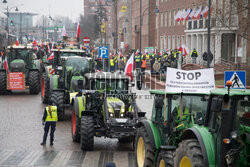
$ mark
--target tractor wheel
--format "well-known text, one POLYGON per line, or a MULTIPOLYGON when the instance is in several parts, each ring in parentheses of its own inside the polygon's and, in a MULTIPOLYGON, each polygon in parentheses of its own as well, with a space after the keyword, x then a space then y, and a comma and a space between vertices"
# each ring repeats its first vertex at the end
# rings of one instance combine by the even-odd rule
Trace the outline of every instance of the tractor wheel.
POLYGON ((133 136, 128 136, 130 137, 124 137, 118 138, 118 141, 121 143, 129 143, 133 142, 134 138, 133 136))
POLYGON ((160 151, 160 152, 157 159, 157 165, 155 166, 160 167, 174 167, 173 153, 174 152, 170 150, 168 151, 160 151))
POLYGON ((46 104, 48 103, 49 95, 49 90, 50 92, 49 85, 49 78, 44 74, 41 79, 41 98, 43 103, 46 104))
POLYGON ((92 151, 94 147, 94 140, 95 132, 94 121, 92 116, 82 116, 81 121, 81 149, 84 151, 92 151))
POLYGON ((0 71, 0 95, 2 95, 7 94, 7 87, 6 72, 4 71, 0 71))
POLYGON ((30 94, 38 94, 39 92, 40 83, 40 79, 39 76, 40 76, 38 71, 30 71, 29 73, 28 80, 29 78, 28 83, 30 90, 30 94))
POLYGON ((174 160, 175 166, 180 167, 191 167, 202 166, 206 166, 204 162, 204 158, 202 153, 200 144, 199 143, 196 139, 187 139, 189 140, 184 140, 180 143, 179 144, 174 156, 174 160))
POLYGON ((75 111, 76 113, 75 107, 73 108, 72 119, 72 125, 71 123, 72 127, 71 125, 72 129, 72 138, 74 142, 80 142, 80 125, 81 119, 77 116, 76 115, 75 111))
POLYGON ((150 145, 150 140, 146 130, 145 127, 140 127, 137 133, 136 144, 136 156, 137 166, 140 167, 152 167, 153 165, 154 160, 155 152, 154 148, 150 145))
POLYGON ((58 120, 61 121, 64 119, 65 112, 64 103, 63 104, 64 100, 64 92, 58 91, 53 91, 51 94, 51 99, 52 103, 53 103, 57 106, 57 110, 58 120))

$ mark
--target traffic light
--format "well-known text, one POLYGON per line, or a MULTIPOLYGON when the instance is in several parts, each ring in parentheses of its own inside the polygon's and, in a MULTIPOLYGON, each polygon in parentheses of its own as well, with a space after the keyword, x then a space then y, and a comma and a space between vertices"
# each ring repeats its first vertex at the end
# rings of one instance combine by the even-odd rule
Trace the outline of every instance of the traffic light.
POLYGON ((10 26, 14 26, 14 23, 11 19, 10 26))

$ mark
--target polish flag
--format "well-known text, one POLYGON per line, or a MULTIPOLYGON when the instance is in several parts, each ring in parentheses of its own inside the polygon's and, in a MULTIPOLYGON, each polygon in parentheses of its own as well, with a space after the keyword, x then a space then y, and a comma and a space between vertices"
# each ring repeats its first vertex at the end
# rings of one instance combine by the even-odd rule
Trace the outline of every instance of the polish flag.
POLYGON ((66 29, 64 25, 62 31, 62 36, 67 36, 66 29))
POLYGON ((192 13, 192 9, 188 9, 187 14, 185 18, 186 21, 188 21, 191 13, 192 13))
POLYGON ((197 9, 196 7, 192 13, 192 16, 190 16, 194 21, 195 17, 195 16, 199 8, 197 6, 197 9))
POLYGON ((47 59, 47 61, 54 59, 54 51, 47 59))
POLYGON ((183 9, 180 16, 181 21, 185 21, 184 20, 186 16, 186 12, 187 13, 186 9, 183 9))
POLYGON ((133 80, 132 71, 133 71, 134 57, 134 53, 132 53, 131 57, 129 59, 126 64, 125 71, 125 75, 129 76, 131 79, 132 82, 133 80))
POLYGON ((198 15, 200 19, 200 15, 202 11, 202 6, 200 6, 196 12, 194 16, 195 19, 198 19, 198 15))
POLYGON ((207 5, 203 10, 202 13, 203 13, 203 17, 206 18, 207 18, 209 14, 209 9, 207 5))
POLYGON ((5 68, 7 72, 9 72, 8 67, 7 55, 6 57, 5 55, 4 68, 5 68))
POLYGON ((17 39, 15 45, 18 46, 19 46, 19 43, 17 39))
POLYGON ((185 56, 186 56, 189 52, 188 48, 184 45, 181 45, 181 47, 179 49, 184 57, 185 56))
POLYGON ((175 21, 179 22, 180 20, 181 12, 183 11, 179 10, 175 16, 175 18, 174 16, 175 21))
POLYGON ((36 40, 34 38, 33 43, 34 48, 37 44, 36 40))
POLYGON ((81 28, 79 23, 78 21, 77 30, 77 37, 78 39, 81 33, 81 28))
POLYGON ((203 7, 201 5, 200 10, 200 12, 197 17, 198 21, 199 20, 203 17, 203 7))

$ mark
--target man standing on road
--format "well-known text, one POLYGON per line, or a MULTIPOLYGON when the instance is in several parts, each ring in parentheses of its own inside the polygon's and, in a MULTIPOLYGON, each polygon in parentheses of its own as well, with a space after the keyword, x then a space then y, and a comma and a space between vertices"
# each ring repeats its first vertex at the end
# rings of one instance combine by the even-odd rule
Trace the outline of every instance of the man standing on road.
POLYGON ((49 100, 49 106, 47 106, 44 110, 44 114, 42 119, 43 123, 43 125, 45 124, 44 128, 44 132, 43 141, 41 144, 42 145, 46 145, 47 136, 49 131, 49 127, 50 129, 50 146, 54 145, 53 144, 54 138, 54 134, 56 127, 56 122, 58 121, 57 112, 57 108, 56 106, 52 106, 52 102, 53 101, 49 100))

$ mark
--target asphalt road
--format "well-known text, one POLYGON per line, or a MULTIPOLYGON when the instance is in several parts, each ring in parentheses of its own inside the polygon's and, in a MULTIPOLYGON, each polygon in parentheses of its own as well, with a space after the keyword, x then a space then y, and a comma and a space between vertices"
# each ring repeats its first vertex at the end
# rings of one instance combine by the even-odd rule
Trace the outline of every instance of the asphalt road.
MULTIPOLYGON (((39 145, 42 141, 43 131, 42 121, 41 121, 45 105, 41 104, 40 95, 31 95, 21 92, 16 92, 13 94, 5 96, 0 96, 0 166, 77 166, 102 167, 108 162, 115 162, 118 167, 131 167, 135 166, 135 157, 132 148, 132 144, 122 144, 116 139, 95 138, 94 147, 94 151, 88 152, 84 152, 80 150, 80 144, 72 142, 71 133, 71 115, 70 111, 66 111, 66 120, 62 122, 58 122, 56 128, 54 146, 50 147, 49 145, 43 147, 39 145)), ((133 90, 140 95, 137 101, 140 108, 145 111, 148 110, 147 117, 151 117, 152 99, 149 98, 145 99, 145 95, 148 95, 148 91, 139 91, 133 90)))

